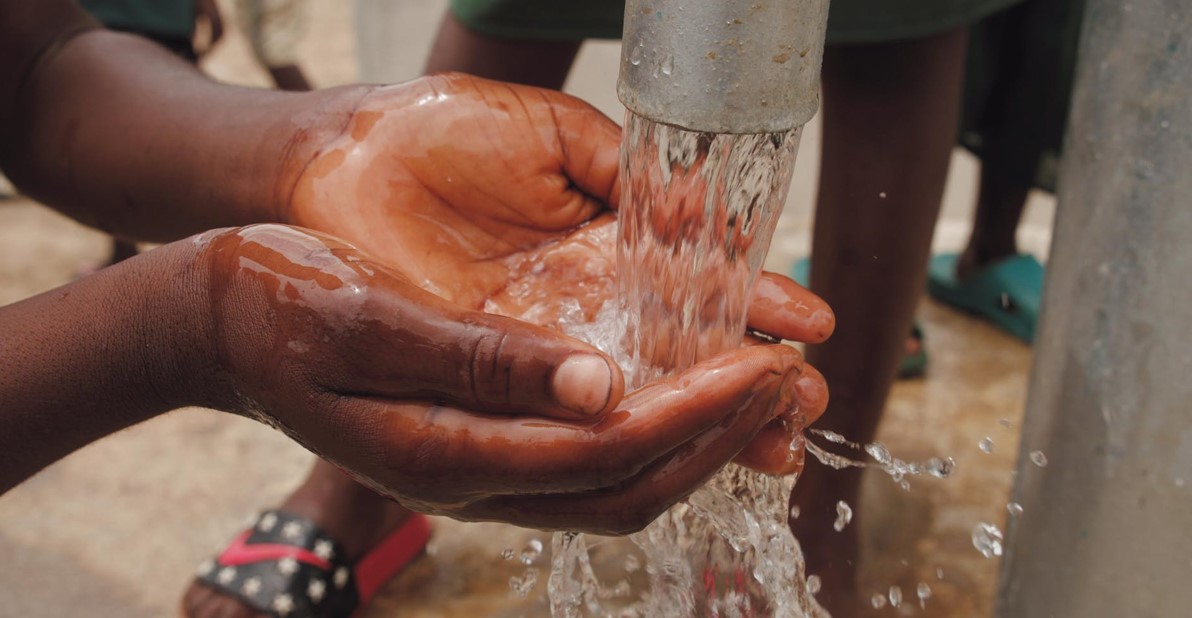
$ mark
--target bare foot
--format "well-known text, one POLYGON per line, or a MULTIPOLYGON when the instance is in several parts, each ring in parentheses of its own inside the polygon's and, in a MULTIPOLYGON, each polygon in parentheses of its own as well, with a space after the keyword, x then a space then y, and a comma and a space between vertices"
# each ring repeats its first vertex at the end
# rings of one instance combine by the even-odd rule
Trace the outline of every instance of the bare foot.
MULTIPOLYGON (((309 518, 340 544, 348 560, 354 562, 382 541, 410 515, 410 511, 354 482, 333 466, 319 460, 306 480, 279 508, 285 511, 309 518)), ((183 615, 192 618, 263 618, 268 615, 254 610, 237 599, 226 596, 196 580, 191 582, 182 600, 183 615)))

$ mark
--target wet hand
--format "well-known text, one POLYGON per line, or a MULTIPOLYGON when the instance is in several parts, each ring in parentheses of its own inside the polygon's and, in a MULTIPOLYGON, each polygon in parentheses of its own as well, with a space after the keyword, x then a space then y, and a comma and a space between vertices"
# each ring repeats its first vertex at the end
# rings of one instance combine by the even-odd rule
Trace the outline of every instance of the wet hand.
POLYGON ((506 284, 509 260, 557 239, 615 205, 619 191, 617 174, 620 128, 585 102, 560 93, 451 74, 378 89, 363 98, 339 139, 326 146, 297 181, 284 221, 344 238, 405 273, 412 281, 454 302, 476 308, 506 284))
POLYGON ((417 287, 402 275, 351 246, 327 236, 285 226, 267 225, 213 232, 198 238, 200 262, 209 272, 212 360, 218 377, 212 393, 235 393, 234 398, 207 403, 259 416, 366 483, 418 510, 470 520, 501 520, 537 527, 625 533, 642 527, 671 504, 688 494, 743 448, 760 428, 777 416, 795 411, 803 361, 793 349, 782 345, 757 345, 698 365, 678 376, 648 385, 622 399, 620 375, 598 352, 545 328, 460 307, 417 287), (586 388, 590 396, 564 406, 557 394, 560 381, 586 388), (559 378, 576 355, 582 360, 575 374, 559 378))
MULTIPOLYGON (((339 138, 322 151, 299 179, 287 217, 296 223, 347 238, 421 287, 465 308, 510 316, 560 330, 565 313, 578 308, 589 322, 613 293, 615 266, 613 213, 619 194, 618 165, 620 130, 615 123, 582 101, 559 93, 448 74, 376 90, 362 101, 339 138)), ((749 328, 777 339, 819 343, 830 334, 835 320, 823 301, 784 278, 765 274, 755 289, 749 328)), ((802 449, 788 446, 826 407, 827 389, 817 371, 810 368, 796 384, 802 417, 794 416, 767 427, 740 459, 745 464, 774 473, 793 472, 801 467, 802 449)))

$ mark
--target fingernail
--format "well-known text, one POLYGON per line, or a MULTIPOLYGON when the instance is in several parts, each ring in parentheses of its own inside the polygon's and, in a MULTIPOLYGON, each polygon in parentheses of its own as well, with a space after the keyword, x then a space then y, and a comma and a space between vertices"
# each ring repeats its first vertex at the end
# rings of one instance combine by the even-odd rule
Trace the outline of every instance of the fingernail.
POLYGON ((569 356, 555 371, 552 381, 552 392, 556 400, 560 405, 585 416, 595 415, 603 410, 608 403, 612 388, 612 377, 611 368, 603 357, 588 353, 576 353, 569 356))

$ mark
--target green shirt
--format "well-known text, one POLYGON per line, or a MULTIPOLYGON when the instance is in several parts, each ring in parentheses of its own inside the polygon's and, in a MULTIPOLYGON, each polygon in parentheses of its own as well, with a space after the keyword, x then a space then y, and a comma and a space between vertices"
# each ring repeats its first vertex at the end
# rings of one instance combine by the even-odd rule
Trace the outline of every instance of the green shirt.
POLYGON ((118 30, 156 37, 173 38, 188 38, 192 35, 195 25, 196 0, 78 0, 82 7, 107 27, 118 30))

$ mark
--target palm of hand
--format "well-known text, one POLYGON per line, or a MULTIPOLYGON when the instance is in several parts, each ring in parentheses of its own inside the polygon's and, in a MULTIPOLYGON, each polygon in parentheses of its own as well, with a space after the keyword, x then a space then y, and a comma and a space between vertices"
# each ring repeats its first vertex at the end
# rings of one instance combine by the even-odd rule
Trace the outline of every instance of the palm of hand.
POLYGON ((612 216, 601 217, 586 229, 576 229, 598 216, 616 197, 618 127, 584 103, 562 95, 459 76, 432 77, 374 92, 362 102, 341 138, 311 163, 296 186, 292 222, 346 238, 424 288, 465 307, 531 318, 509 291, 532 289, 539 301, 576 288, 572 274, 592 280, 586 305, 607 294, 612 268, 610 249, 592 240, 612 241, 595 230, 608 225, 612 216), (529 279, 525 265, 537 263, 549 255, 570 273, 529 279))

